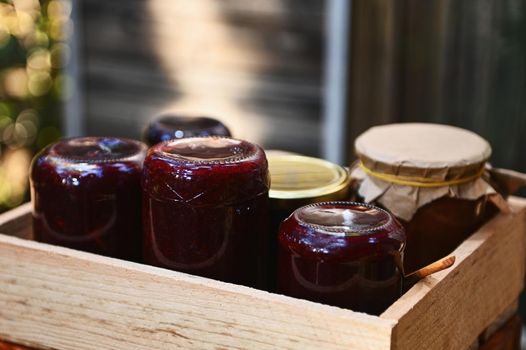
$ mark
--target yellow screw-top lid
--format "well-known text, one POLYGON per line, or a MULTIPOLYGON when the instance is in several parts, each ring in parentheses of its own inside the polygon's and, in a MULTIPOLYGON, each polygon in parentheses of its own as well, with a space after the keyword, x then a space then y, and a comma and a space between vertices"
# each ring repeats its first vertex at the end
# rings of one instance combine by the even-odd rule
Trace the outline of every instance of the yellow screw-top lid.
POLYGON ((316 158, 297 155, 285 154, 268 154, 269 169, 271 177, 271 187, 269 193, 269 197, 273 200, 281 202, 292 201, 299 201, 305 204, 322 201, 337 200, 342 200, 347 199, 350 178, 346 169, 328 161, 316 158))

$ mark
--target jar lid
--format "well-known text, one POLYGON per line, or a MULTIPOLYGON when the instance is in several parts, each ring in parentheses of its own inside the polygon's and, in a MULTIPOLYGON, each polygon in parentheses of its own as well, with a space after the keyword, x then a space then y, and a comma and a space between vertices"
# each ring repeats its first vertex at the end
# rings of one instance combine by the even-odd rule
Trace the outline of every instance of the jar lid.
POLYGON ((491 148, 488 142, 473 132, 452 126, 427 123, 405 123, 379 126, 371 128, 357 138, 355 142, 355 148, 359 161, 352 171, 353 179, 359 180, 358 194, 367 202, 377 202, 401 219, 409 221, 419 208, 437 199, 447 196, 462 199, 473 200, 495 192, 484 179, 486 162, 491 154, 491 148))
POLYGON ((92 164, 99 163, 117 162, 129 160, 134 160, 131 158, 138 158, 141 162, 146 151, 146 145, 137 141, 129 139, 113 137, 76 137, 74 138, 64 139, 50 146, 48 153, 51 157, 73 163, 88 163, 92 164))
POLYGON ((251 143, 245 141, 229 138, 212 136, 214 137, 196 137, 170 140, 159 144, 155 149, 160 151, 165 156, 175 160, 187 163, 206 164, 210 165, 219 164, 217 165, 225 164, 238 163, 253 158, 259 150, 257 146, 251 143))
POLYGON ((351 202, 324 202, 305 206, 296 210, 293 214, 299 223, 317 230, 324 233, 337 235, 350 236, 356 236, 367 235, 384 229, 392 224, 393 217, 389 213, 382 209, 368 204, 351 202))
POLYGON ((350 182, 350 178, 346 169, 340 166, 324 160, 316 158, 304 156, 288 154, 271 154, 268 156, 269 168, 271 179, 271 187, 269 193, 270 199, 315 199, 322 198, 325 200, 331 200, 331 196, 339 197, 342 191, 347 191, 350 182))
POLYGON ((470 131, 456 127, 445 125, 426 123, 404 123, 379 126, 371 128, 359 136, 355 142, 355 150, 359 157, 365 157, 377 162, 420 168, 438 168, 464 166, 486 162, 491 155, 491 148, 488 142, 478 135, 470 131))

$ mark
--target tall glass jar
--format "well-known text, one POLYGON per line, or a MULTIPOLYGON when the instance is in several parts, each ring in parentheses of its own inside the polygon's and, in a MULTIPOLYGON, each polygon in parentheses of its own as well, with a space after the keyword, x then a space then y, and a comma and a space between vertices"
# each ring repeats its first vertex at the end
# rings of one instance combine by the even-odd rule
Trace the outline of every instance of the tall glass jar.
POLYGON ((132 140, 108 137, 81 137, 63 140, 46 148, 35 157, 31 166, 31 183, 33 208, 34 236, 37 241, 64 246, 109 256, 137 261, 141 258, 141 183, 142 163, 146 153, 146 145, 132 140))
POLYGON ((144 200, 143 205, 145 244, 144 257, 147 263, 154 265, 243 285, 264 287, 267 239, 267 208, 269 184, 268 165, 264 152, 260 147, 245 141, 226 138, 209 137, 205 138, 190 138, 163 142, 151 148, 145 161, 143 181, 144 200))
POLYGON ((383 207, 395 215, 405 226, 407 237, 407 244, 405 260, 405 271, 411 272, 427 265, 449 254, 465 239, 497 211, 493 203, 504 202, 488 181, 486 171, 486 163, 491 154, 491 148, 488 142, 481 137, 470 131, 446 125, 419 123, 404 123, 378 126, 368 130, 355 140, 355 151, 359 159, 352 171, 353 178, 357 180, 359 199, 383 207))
POLYGON ((393 216, 384 210, 367 204, 348 202, 327 202, 305 206, 297 210, 281 225, 279 235, 279 258, 278 289, 281 293, 295 297, 378 315, 400 296, 402 284, 401 264, 405 245, 405 233, 403 228, 393 216))

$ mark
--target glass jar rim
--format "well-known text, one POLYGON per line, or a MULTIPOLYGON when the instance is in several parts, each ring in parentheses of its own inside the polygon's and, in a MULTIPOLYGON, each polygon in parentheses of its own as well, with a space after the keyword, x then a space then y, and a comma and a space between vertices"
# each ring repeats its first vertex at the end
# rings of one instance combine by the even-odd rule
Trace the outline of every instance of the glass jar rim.
POLYGON ((133 160, 138 157, 143 158, 147 150, 147 146, 141 142, 132 139, 108 136, 83 136, 79 137, 65 138, 50 146, 48 150, 48 156, 51 158, 77 164, 81 163, 90 164, 96 164, 115 163, 133 160), (92 141, 105 152, 104 157, 98 158, 90 158, 84 154, 80 155, 64 154, 64 150, 60 150, 60 147, 77 146, 74 142, 83 142, 86 141, 92 141), (102 147, 100 142, 105 140, 117 141, 127 146, 132 146, 132 149, 126 151, 119 154, 111 155, 112 148, 105 146, 102 147))
POLYGON ((261 148, 255 144, 247 141, 234 138, 219 136, 208 136, 204 137, 200 136, 191 137, 164 141, 154 146, 152 152, 157 152, 164 157, 181 164, 200 165, 223 165, 236 164, 255 159, 259 152, 262 152, 261 148), (211 141, 218 142, 223 140, 224 141, 238 142, 236 144, 245 146, 248 149, 242 150, 246 154, 238 155, 234 154, 225 156, 220 156, 213 158, 202 158, 187 156, 167 151, 168 145, 173 144, 177 144, 192 143, 204 141, 211 141))
POLYGON ((315 230, 322 233, 339 236, 352 237, 364 237, 388 229, 388 227, 392 225, 394 220, 392 214, 385 210, 376 206, 370 204, 350 201, 328 201, 324 202, 310 204, 297 209, 293 214, 295 220, 301 225, 315 230), (384 215, 386 220, 379 225, 369 228, 364 228, 350 227, 344 228, 342 225, 335 227, 328 226, 320 224, 316 224, 307 222, 299 216, 302 210, 313 208, 320 208, 326 206, 334 206, 357 207, 364 207, 368 209, 373 209, 384 215))

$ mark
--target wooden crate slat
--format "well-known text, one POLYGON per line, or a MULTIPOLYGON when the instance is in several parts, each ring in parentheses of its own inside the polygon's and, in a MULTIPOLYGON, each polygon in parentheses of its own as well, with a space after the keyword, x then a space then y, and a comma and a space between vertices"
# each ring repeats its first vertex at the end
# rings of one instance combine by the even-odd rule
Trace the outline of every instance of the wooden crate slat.
POLYGON ((14 237, 25 237, 31 224, 29 203, 0 217, 0 231, 10 235, 0 235, 0 338, 41 348, 92 350, 101 348, 122 349, 169 349, 173 348, 244 349, 468 349, 485 329, 514 304, 523 286, 526 224, 526 202, 513 199, 516 214, 499 214, 454 251, 457 258, 455 266, 420 282, 379 317, 368 315, 166 270, 39 243, 14 237))
POLYGON ((248 349, 256 348, 269 349, 281 348, 286 349, 389 349, 393 321, 322 305, 170 271, 20 239, 0 234, 0 338, 24 344, 64 349, 88 350, 106 348, 117 349, 164 349, 169 348, 248 349))
POLYGON ((0 233, 8 232, 12 236, 18 237, 20 238, 31 239, 33 234, 32 231, 32 220, 31 216, 32 204, 30 203, 26 203, 1 215, 0 216, 0 233))
POLYGON ((499 215, 484 226, 454 251, 457 260, 453 269, 440 272, 424 280, 413 288, 382 314, 382 318, 395 319, 399 320, 394 330, 395 349, 466 349, 495 319, 514 303, 523 289, 524 277, 524 270, 526 215, 522 209, 513 215, 499 215))

